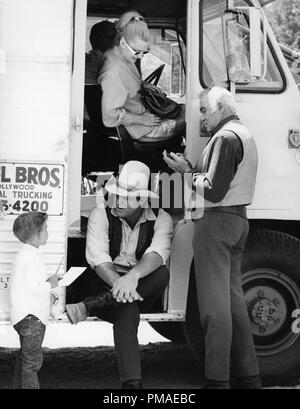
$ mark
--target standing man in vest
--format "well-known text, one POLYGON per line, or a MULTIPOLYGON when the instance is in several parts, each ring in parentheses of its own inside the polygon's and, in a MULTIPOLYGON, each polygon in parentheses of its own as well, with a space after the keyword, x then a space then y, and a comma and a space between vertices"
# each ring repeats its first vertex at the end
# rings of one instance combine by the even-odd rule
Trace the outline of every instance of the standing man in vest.
POLYGON ((127 389, 142 389, 139 345, 137 335, 140 312, 150 312, 161 296, 169 281, 169 272, 166 266, 170 253, 173 224, 171 217, 164 211, 150 208, 149 199, 159 197, 148 189, 150 170, 146 165, 138 161, 129 161, 123 167, 118 178, 112 177, 107 183, 105 188, 109 193, 112 200, 112 208, 99 206, 92 211, 88 222, 86 253, 87 260, 93 270, 88 292, 85 287, 85 283, 77 283, 83 292, 91 296, 79 303, 66 305, 67 315, 74 325, 90 316, 95 316, 113 323, 114 339, 122 388, 127 389))
POLYGON ((251 332, 251 328, 242 288, 241 269, 242 256, 249 229, 245 207, 252 202, 254 192, 257 169, 257 152, 254 140, 247 129, 240 121, 236 113, 236 105, 233 95, 228 91, 220 87, 214 87, 200 94, 200 109, 202 123, 212 135, 203 153, 201 167, 195 170, 184 156, 171 153, 171 158, 164 154, 164 159, 173 170, 182 173, 193 173, 193 187, 203 195, 203 209, 199 209, 202 217, 195 220, 195 228, 193 241, 195 269, 200 317, 205 337, 205 388, 226 389, 230 388, 230 364, 233 363, 233 374, 237 379, 236 388, 261 388, 258 364, 251 332))

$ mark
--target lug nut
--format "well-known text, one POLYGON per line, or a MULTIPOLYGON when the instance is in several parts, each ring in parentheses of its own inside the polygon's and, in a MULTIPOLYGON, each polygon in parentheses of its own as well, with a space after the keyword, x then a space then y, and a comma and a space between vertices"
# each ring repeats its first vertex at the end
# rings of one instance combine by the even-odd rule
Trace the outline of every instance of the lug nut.
POLYGON ((262 298, 263 296, 264 298, 264 292, 261 290, 259 290, 258 293, 258 297, 262 298))

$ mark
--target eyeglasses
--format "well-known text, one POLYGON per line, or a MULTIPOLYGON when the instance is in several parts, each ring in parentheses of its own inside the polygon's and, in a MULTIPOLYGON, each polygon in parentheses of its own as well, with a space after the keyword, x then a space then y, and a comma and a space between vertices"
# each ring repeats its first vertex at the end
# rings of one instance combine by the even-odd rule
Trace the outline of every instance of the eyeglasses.
POLYGON ((135 49, 132 47, 130 45, 123 36, 122 39, 123 40, 125 44, 131 52, 133 55, 137 56, 141 54, 144 55, 148 53, 149 53, 150 49, 144 50, 139 50, 135 49))

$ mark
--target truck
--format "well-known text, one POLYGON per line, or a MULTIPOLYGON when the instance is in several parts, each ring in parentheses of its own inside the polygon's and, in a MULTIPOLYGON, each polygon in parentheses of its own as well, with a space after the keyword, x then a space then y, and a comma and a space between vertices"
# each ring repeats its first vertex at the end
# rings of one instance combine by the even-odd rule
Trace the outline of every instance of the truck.
MULTIPOLYGON (((88 39, 92 25, 105 19, 115 22, 124 11, 135 9, 143 15, 151 31, 151 52, 141 60, 143 76, 147 76, 156 66, 165 65, 159 84, 168 96, 185 107, 187 155, 193 164, 199 159, 209 137, 200 126, 199 93, 214 83, 223 84, 235 94, 239 115, 255 138, 259 157, 258 173, 254 201, 248 208, 250 231, 242 262, 243 287, 262 376, 271 381, 280 377, 287 381, 291 379, 300 363, 300 340, 298 327, 300 303, 300 192, 298 178, 300 174, 300 101, 298 88, 281 49, 266 18, 264 6, 271 1, 255 0, 79 0, 0 0, 0 199, 3 207, 0 224, 0 325, 9 325, 9 283, 13 259, 20 246, 12 232, 12 225, 18 214, 31 210, 45 212, 49 215, 49 241, 43 249, 49 274, 63 274, 72 267, 85 267, 85 221, 97 201, 102 179, 128 160, 127 140, 122 129, 109 128, 98 133, 85 118, 85 53, 91 48, 88 39), (87 140, 95 136, 100 159, 96 166, 89 164, 89 155, 94 149, 87 149, 87 140)), ((195 285, 192 244, 194 223, 186 218, 184 208, 171 213, 175 225, 169 264, 171 282, 155 310, 140 317, 173 342, 186 342, 200 363, 202 359, 202 339, 195 285)), ((69 296, 64 287, 58 287, 54 322, 66 322, 64 307, 69 296)))

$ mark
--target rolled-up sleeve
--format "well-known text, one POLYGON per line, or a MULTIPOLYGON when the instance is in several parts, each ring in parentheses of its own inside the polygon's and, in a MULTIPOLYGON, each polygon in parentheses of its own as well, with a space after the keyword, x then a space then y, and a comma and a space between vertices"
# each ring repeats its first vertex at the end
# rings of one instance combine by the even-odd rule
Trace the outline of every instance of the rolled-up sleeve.
POLYGON ((171 249, 171 241, 173 233, 173 223, 172 219, 169 214, 164 211, 165 210, 160 210, 154 225, 154 233, 151 244, 145 252, 147 254, 154 252, 161 256, 163 261, 163 265, 165 265, 170 255, 171 249))
POLYGON ((112 258, 110 257, 109 250, 108 222, 105 208, 100 208, 96 207, 91 213, 89 219, 87 231, 86 252, 86 257, 87 261, 90 265, 93 268, 102 264, 107 263, 112 263, 112 258))
POLYGON ((102 112, 103 122, 105 126, 110 127, 116 127, 120 125, 129 126, 133 124, 136 119, 136 115, 129 113, 124 107, 128 97, 128 92, 116 70, 111 69, 103 72, 99 78, 99 82, 101 85, 103 94, 102 95, 102 112))

